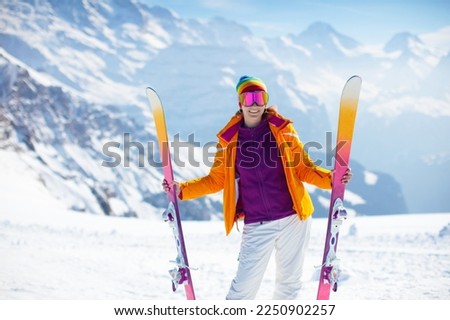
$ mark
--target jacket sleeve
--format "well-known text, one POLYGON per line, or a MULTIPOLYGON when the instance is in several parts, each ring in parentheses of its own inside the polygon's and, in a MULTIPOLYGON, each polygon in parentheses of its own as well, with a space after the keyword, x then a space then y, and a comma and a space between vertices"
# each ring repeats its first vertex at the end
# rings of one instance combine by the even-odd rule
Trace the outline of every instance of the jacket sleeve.
POLYGON ((180 183, 181 194, 180 195, 180 199, 184 200, 188 200, 197 198, 202 196, 220 191, 224 188, 225 174, 225 168, 224 159, 225 151, 220 144, 218 144, 213 164, 208 175, 180 183))
POLYGON ((303 143, 301 142, 299 136, 294 128, 290 123, 289 128, 290 131, 288 135, 292 153, 293 157, 293 165, 295 165, 295 170, 296 174, 301 181, 311 184, 323 189, 331 189, 332 185, 332 172, 329 170, 319 166, 315 164, 308 154, 304 149, 303 143))

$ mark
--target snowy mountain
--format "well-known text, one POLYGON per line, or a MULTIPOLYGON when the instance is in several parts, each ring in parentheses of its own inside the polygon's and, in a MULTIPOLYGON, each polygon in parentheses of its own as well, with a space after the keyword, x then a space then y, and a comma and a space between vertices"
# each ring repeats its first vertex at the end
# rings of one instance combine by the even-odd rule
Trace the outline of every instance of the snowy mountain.
POLYGON ((331 54, 337 58, 340 56, 343 57, 353 50, 357 49, 360 44, 356 41, 336 31, 334 28, 327 24, 322 22, 316 22, 311 25, 304 31, 294 38, 296 43, 299 45, 305 46, 309 51, 312 56, 316 57, 321 54, 328 58, 331 54))
MULTIPOLYGON (((69 209, 77 211, 118 216, 136 216, 153 218, 153 208, 164 208, 166 197, 160 186, 162 178, 159 168, 143 164, 139 154, 124 146, 127 140, 130 145, 145 145, 147 141, 155 141, 155 136, 152 129, 143 127, 118 107, 111 105, 96 105, 76 98, 66 93, 59 87, 49 87, 41 85, 32 78, 26 70, 8 62, 4 57, 0 56, 0 74, 4 83, 0 90, 1 102, 1 148, 16 153, 19 161, 36 173, 36 178, 59 200, 69 209), (120 165, 111 165, 111 157, 113 153, 122 159, 120 165), (112 142, 122 143, 114 148, 104 148, 112 142)), ((191 210, 185 208, 189 219, 203 219, 210 218, 206 211, 191 210)), ((216 203, 213 211, 209 204, 210 200, 200 199, 198 204, 214 213, 219 211, 221 205, 216 203)), ((26 198, 26 194, 17 194, 17 197, 26 198)), ((191 203, 190 208, 196 208, 191 203)))
MULTIPOLYGON (((353 152, 355 180, 350 187, 348 199, 350 207, 362 214, 416 211, 431 202, 420 197, 426 189, 438 211, 450 210, 441 196, 447 173, 440 170, 450 161, 450 152, 444 138, 449 131, 449 96, 432 90, 430 78, 440 79, 439 85, 444 91, 449 85, 446 69, 449 58, 429 51, 418 36, 397 35, 383 48, 368 48, 323 23, 315 23, 302 33, 273 39, 255 37, 246 27, 222 18, 205 21, 184 19, 167 8, 146 6, 132 0, 52 1, 2 1, 0 9, 1 83, 1 148, 17 154, 37 175, 38 179, 69 207, 76 210, 117 215, 143 216, 164 204, 164 199, 160 189, 161 172, 150 166, 139 167, 138 148, 133 149, 129 166, 104 167, 100 163, 113 160, 105 156, 104 147, 109 142, 121 143, 116 151, 124 155, 125 135, 144 146, 154 141, 153 127, 144 93, 149 84, 157 89, 168 111, 168 125, 172 135, 188 140, 191 133, 203 146, 215 140, 215 134, 237 108, 233 87, 241 74, 253 74, 263 78, 270 89, 271 102, 277 105, 282 113, 292 119, 304 142, 317 141, 327 150, 327 132, 335 132, 336 112, 340 91, 346 79, 353 74, 360 74, 364 81, 353 152), (415 188, 416 181, 422 181, 421 188, 415 188), (399 135, 399 127, 406 135, 399 135)), ((220 211, 220 195, 185 203, 188 218, 204 219, 220 211)), ((206 173, 208 167, 177 169, 178 178, 185 179, 206 173)), ((325 213, 327 193, 311 189, 320 216, 325 213)), ((199 160, 202 156, 201 151, 196 151, 199 160)))
MULTIPOLYGON (((34 171, 38 179, 61 201, 71 210, 118 216, 133 216, 148 217, 149 212, 155 212, 154 208, 162 208, 165 204, 165 196, 161 190, 162 175, 157 165, 159 157, 156 151, 156 142, 152 126, 144 127, 124 112, 118 106, 90 104, 62 91, 60 87, 47 87, 36 82, 25 69, 17 66, 0 56, 0 73, 4 83, 0 91, 2 112, 0 120, 1 126, 1 148, 18 154, 19 159, 34 171)), ((221 213, 221 206, 217 196, 181 203, 187 219, 210 219, 212 215, 221 213)), ((359 197, 361 201, 350 202, 349 207, 372 213, 381 209, 374 205, 375 201, 366 201, 359 197)), ((185 179, 196 174, 206 173, 207 167, 202 168, 186 169, 179 167, 177 171, 180 178, 185 179)), ((406 210, 401 196, 384 206, 384 210, 393 212, 406 210)), ((329 197, 326 193, 313 189, 312 193, 321 200, 317 215, 325 215, 328 204, 323 200, 329 197)), ((181 160, 183 164, 189 165, 189 149, 181 149, 176 158, 181 160)), ((390 179, 381 178, 376 190, 391 184, 398 192, 400 188, 390 179)), ((372 183, 358 183, 359 192, 366 192, 369 196, 372 183)), ((358 168, 353 171, 362 177, 363 168, 358 168)), ((203 154, 196 154, 195 158, 200 160, 203 154)), ((384 192, 380 190, 374 194, 380 195, 384 192)))

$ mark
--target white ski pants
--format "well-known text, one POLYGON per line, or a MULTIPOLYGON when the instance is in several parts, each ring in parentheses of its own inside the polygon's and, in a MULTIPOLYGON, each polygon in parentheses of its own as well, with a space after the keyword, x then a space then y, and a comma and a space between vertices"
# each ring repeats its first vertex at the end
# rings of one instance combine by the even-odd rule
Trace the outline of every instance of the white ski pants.
POLYGON ((305 254, 310 236, 310 232, 312 217, 302 222, 295 214, 285 218, 269 222, 248 224, 244 225, 238 269, 226 298, 228 300, 235 300, 254 299, 258 291, 273 250, 276 250, 275 258, 276 262, 276 280, 273 298, 279 300, 295 299, 301 287, 301 279, 305 254))

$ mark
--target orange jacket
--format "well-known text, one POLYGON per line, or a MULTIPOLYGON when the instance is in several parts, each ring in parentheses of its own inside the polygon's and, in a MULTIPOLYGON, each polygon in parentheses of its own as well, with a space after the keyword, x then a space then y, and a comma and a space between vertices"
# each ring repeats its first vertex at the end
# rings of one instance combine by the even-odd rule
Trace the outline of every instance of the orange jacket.
MULTIPOLYGON (((315 165, 303 148, 302 144, 293 126, 291 121, 281 116, 272 109, 271 111, 267 119, 271 131, 279 147, 289 191, 293 201, 294 208, 300 219, 304 220, 313 214, 314 208, 310 197, 302 182, 306 182, 312 184, 320 188, 331 189, 331 171, 315 165)), ((236 207, 238 200, 238 190, 235 178, 235 170, 236 150, 239 127, 242 121, 242 115, 236 114, 217 135, 219 140, 213 165, 208 175, 203 177, 180 183, 181 192, 180 196, 183 201, 196 198, 223 190, 223 210, 226 235, 230 233, 237 218, 236 207)))

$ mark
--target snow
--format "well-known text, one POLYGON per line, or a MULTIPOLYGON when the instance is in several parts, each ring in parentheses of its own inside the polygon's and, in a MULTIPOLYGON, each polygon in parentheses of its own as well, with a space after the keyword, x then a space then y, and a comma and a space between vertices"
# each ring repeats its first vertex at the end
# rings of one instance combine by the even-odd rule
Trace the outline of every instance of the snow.
POLYGON ((364 180, 367 185, 374 185, 376 184, 378 180, 378 176, 374 173, 367 170, 365 170, 364 173, 364 180))
MULTIPOLYGON (((0 192, 2 196, 2 209, 0 213, 0 256, 4 257, 0 267, 0 298, 5 299, 144 299, 149 300, 184 299, 183 289, 172 294, 168 272, 173 266, 169 261, 175 258, 175 246, 171 230, 164 222, 140 219, 111 217, 66 211, 26 166, 18 166, 12 159, 4 160, 11 153, 2 153, 0 192)), ((359 216, 349 218, 342 227, 338 254, 341 260, 342 278, 338 292, 333 294, 332 299, 339 300, 362 299, 450 299, 450 230, 450 213, 433 214, 400 215, 371 217, 359 216)), ((199 269, 191 271, 199 299, 222 300, 225 296, 237 266, 237 258, 240 242, 240 233, 235 229, 229 237, 225 236, 222 221, 190 221, 183 224, 191 266, 199 269)), ((315 218, 303 277, 304 286, 300 299, 314 299, 318 280, 318 266, 321 260, 326 219, 315 218)), ((271 260, 257 299, 270 299, 273 291, 275 267, 271 260)))
POLYGON ((386 115, 389 110, 392 117, 400 116, 404 112, 407 110, 413 110, 417 112, 428 116, 437 118, 442 117, 446 117, 450 116, 450 100, 448 96, 446 101, 437 99, 429 96, 416 98, 411 96, 406 96, 400 98, 396 100, 392 100, 381 103, 375 107, 376 106, 368 108, 375 116, 382 117, 386 115), (422 108, 425 104, 428 108, 422 108))
MULTIPOLYGON (((8 299, 184 299, 183 289, 172 294, 167 271, 172 267, 169 261, 175 258, 175 250, 170 229, 161 222, 99 216, 68 212, 38 213, 32 211, 27 215, 2 214, 0 221, 0 252, 3 257, 8 257, 0 267, 0 297, 8 299)), ((450 215, 446 214, 382 217, 357 217, 347 222, 347 227, 343 230, 339 249, 343 270, 341 286, 332 299, 449 299, 450 274, 448 268, 450 260, 448 223, 450 215), (446 227, 446 232, 439 231, 446 227)), ((239 243, 239 235, 236 231, 228 238, 224 237, 222 221, 210 222, 186 222, 184 226, 191 265, 199 269, 192 272, 199 299, 223 299, 236 268, 239 243)), ((315 219, 310 246, 305 266, 303 299, 314 299, 317 285, 317 271, 314 266, 320 264, 325 219, 315 219)), ((273 290, 274 268, 273 262, 269 267, 257 299, 270 299, 273 290)))
POLYGON ((290 37, 286 36, 282 36, 280 39, 285 46, 293 48, 301 52, 306 56, 309 57, 312 55, 311 51, 307 49, 300 45, 294 43, 294 42, 290 37))

